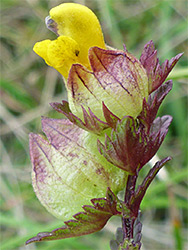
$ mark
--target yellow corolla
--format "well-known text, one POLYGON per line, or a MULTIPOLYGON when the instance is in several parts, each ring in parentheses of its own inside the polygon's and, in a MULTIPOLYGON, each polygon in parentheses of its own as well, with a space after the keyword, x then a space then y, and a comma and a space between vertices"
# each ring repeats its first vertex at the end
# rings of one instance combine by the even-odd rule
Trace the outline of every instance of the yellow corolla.
POLYGON ((67 79, 69 71, 73 63, 80 63, 90 70, 90 66, 88 56, 88 51, 90 47, 96 46, 101 48, 105 48, 105 45, 103 36, 99 21, 95 15, 90 9, 85 6, 79 4, 71 3, 64 3, 60 5, 51 9, 50 15, 47 20, 47 27, 49 23, 49 28, 53 30, 52 26, 54 26, 54 30, 59 36, 56 40, 52 41, 50 40, 46 40, 36 43, 33 49, 36 53, 44 59, 47 64, 53 67, 57 70, 67 79))
POLYGON ((76 116, 83 121, 84 118, 83 107, 88 113, 90 109, 95 116, 105 123, 106 119, 103 110, 103 102, 111 112, 120 119, 125 116, 131 116, 136 118, 142 110, 143 99, 148 99, 148 76, 141 62, 127 51, 106 48, 100 24, 94 13, 87 7, 79 4, 71 3, 64 3, 50 10, 50 15, 46 19, 46 23, 47 27, 59 36, 55 41, 47 40, 36 43, 34 47, 34 51, 45 60, 47 64, 59 71, 65 79, 65 84, 67 91, 70 110, 76 116))

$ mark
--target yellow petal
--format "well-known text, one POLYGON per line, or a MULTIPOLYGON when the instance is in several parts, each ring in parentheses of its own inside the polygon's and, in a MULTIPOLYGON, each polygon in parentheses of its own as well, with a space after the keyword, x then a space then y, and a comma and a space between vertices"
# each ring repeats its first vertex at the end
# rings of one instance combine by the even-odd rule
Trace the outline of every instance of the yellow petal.
POLYGON ((88 53, 89 48, 95 46, 102 47, 100 48, 105 48, 105 45, 103 36, 99 21, 95 15, 90 9, 85 6, 79 4, 71 3, 65 3, 51 9, 50 14, 51 19, 57 23, 58 34, 61 35, 67 36, 71 38, 76 41, 79 45, 80 49, 79 59, 81 60, 78 62, 87 67, 89 66, 88 53))
POLYGON ((78 44, 72 38, 64 36, 60 36, 56 40, 50 41, 52 40, 46 40, 36 43, 33 49, 36 53, 44 59, 47 64, 53 67, 58 71, 65 77, 67 78, 68 76, 69 71, 73 63, 78 63, 79 61, 79 52, 80 50, 78 44))
MULTIPOLYGON (((36 43, 33 49, 36 53, 44 59, 47 64, 53 67, 57 70, 66 78, 68 78, 69 71, 73 63, 80 63, 90 70, 90 65, 88 57, 88 52, 91 47, 96 46, 102 48, 106 48, 105 45, 102 32, 99 21, 95 15, 90 9, 85 6, 79 4, 69 3, 64 3, 50 10, 50 15, 51 21, 55 22, 55 26, 59 35, 60 35, 57 39, 53 41, 47 40, 40 42, 36 43)), ((50 20, 48 18, 48 23, 50 20)))
POLYGON ((63 36, 61 36, 56 39, 57 40, 51 41, 51 42, 48 47, 47 53, 47 57, 52 67, 53 67, 59 71, 63 76, 67 78, 68 76, 69 71, 73 63, 78 63, 79 61, 79 48, 78 44, 74 40, 69 37, 63 36))
POLYGON ((51 42, 51 40, 47 39, 49 40, 43 40, 45 41, 38 42, 34 45, 33 50, 36 54, 43 58, 47 64, 51 66, 51 65, 48 60, 47 54, 47 50, 49 45, 51 42))

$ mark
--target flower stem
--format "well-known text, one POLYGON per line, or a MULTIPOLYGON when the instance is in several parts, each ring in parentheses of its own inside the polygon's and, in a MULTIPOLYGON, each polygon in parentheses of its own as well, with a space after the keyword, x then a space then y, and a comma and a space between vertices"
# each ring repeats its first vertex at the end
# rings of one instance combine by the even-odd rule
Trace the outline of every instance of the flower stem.
MULTIPOLYGON (((130 203, 132 199, 132 198, 135 194, 135 190, 136 182, 138 175, 136 174, 134 175, 129 175, 128 178, 127 182, 125 195, 124 200, 125 203, 127 208, 130 210, 130 215, 128 219, 126 214, 125 217, 123 214, 122 219, 122 224, 123 238, 123 242, 122 249, 130 250, 135 249, 139 249, 141 244, 140 241, 141 237, 137 237, 136 243, 134 240, 135 233, 137 234, 137 232, 135 232, 135 227, 137 225, 135 222, 137 219, 139 212, 139 211, 132 209, 132 205, 130 203), (137 242, 138 240, 139 238, 139 242, 137 242)), ((139 230, 139 234, 141 234, 140 232, 139 230)))
POLYGON ((133 235, 134 227, 135 218, 126 218, 122 217, 122 225, 124 238, 125 238, 129 240, 133 239, 133 235))
POLYGON ((126 188, 125 196, 124 200, 125 204, 129 207, 129 203, 130 199, 132 196, 133 195, 135 194, 135 187, 137 178, 137 174, 135 175, 129 175, 128 178, 126 188))

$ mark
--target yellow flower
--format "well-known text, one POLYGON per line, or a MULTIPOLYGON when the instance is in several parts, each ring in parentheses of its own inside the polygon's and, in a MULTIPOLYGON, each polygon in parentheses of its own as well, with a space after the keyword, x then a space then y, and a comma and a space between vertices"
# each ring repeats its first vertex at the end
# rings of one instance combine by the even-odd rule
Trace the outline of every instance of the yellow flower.
POLYGON ((34 51, 44 59, 47 64, 55 68, 64 76, 69 102, 51 104, 53 108, 67 116, 69 120, 65 119, 56 119, 42 118, 43 131, 47 138, 42 135, 30 134, 30 154, 33 167, 32 174, 33 186, 37 196, 41 202, 54 216, 65 220, 70 219, 73 214, 76 221, 65 222, 66 226, 52 231, 52 232, 39 234, 27 242, 56 239, 94 232, 102 228, 107 221, 100 219, 106 216, 117 214, 113 207, 112 199, 108 200, 100 197, 105 197, 106 191, 109 187, 115 195, 125 187, 128 175, 137 173, 157 151, 168 130, 171 121, 171 117, 154 118, 161 102, 172 87, 170 82, 159 88, 182 54, 178 55, 160 66, 156 51, 152 41, 146 44, 140 60, 136 58, 126 50, 106 49, 100 25, 94 13, 86 7, 78 4, 65 3, 50 10, 50 17, 46 18, 47 27, 56 33, 59 37, 55 41, 47 40, 35 44, 34 51), (90 201, 97 207, 101 209, 102 213, 92 208, 90 201), (152 98, 147 102, 149 94, 158 89, 152 98), (85 211, 84 213, 77 213, 82 206, 85 211), (104 205, 108 202, 108 206, 104 205))
POLYGON ((83 5, 72 3, 64 3, 50 10, 50 16, 46 18, 47 27, 59 36, 55 41, 46 40, 36 43, 34 47, 34 51, 45 60, 47 64, 53 67, 61 73, 65 79, 65 83, 68 95, 69 106, 72 113, 83 121, 84 117, 83 112, 83 107, 88 113, 89 109, 102 121, 106 122, 102 106, 103 102, 111 112, 120 119, 126 115, 136 118, 142 110, 143 99, 148 99, 148 76, 141 62, 132 55, 126 51, 106 48, 104 41, 102 32, 99 21, 93 12, 83 5))
POLYGON ((48 65, 53 67, 57 70, 66 78, 68 77, 69 71, 73 63, 80 63, 90 70, 90 66, 88 56, 88 52, 90 47, 97 46, 101 48, 105 48, 105 45, 103 36, 99 21, 95 15, 90 9, 85 6, 79 4, 71 3, 64 3, 60 5, 51 9, 50 13, 50 17, 47 18, 47 27, 49 24, 49 28, 53 30, 52 25, 59 36, 56 40, 52 41, 50 40, 46 40, 36 43, 33 49, 37 54, 43 58, 48 65))

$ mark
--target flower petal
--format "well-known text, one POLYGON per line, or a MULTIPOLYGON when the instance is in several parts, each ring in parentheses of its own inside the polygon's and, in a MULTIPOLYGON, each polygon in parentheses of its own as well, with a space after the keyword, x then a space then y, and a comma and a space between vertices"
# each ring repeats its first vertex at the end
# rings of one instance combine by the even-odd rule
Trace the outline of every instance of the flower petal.
POLYGON ((50 10, 50 16, 53 21, 57 24, 57 33, 60 35, 67 36, 71 38, 76 41, 80 48, 80 63, 87 67, 89 66, 88 53, 89 48, 93 46, 98 46, 105 49, 105 44, 100 24, 96 16, 90 9, 83 5, 74 3, 64 3, 55 7, 50 10))
POLYGON ((40 42, 38 42, 34 45, 33 50, 36 54, 43 58, 48 65, 51 66, 52 66, 49 61, 48 58, 47 53, 48 47, 51 42, 51 40, 47 39, 48 40, 44 40, 40 42))
POLYGON ((35 52, 37 54, 43 58, 47 64, 53 67, 58 71, 65 77, 67 78, 68 76, 69 71, 73 63, 79 62, 80 58, 79 54, 80 50, 79 46, 76 41, 69 37, 65 36, 59 36, 58 38, 52 41, 48 40, 46 40, 36 43, 33 49, 35 52))

